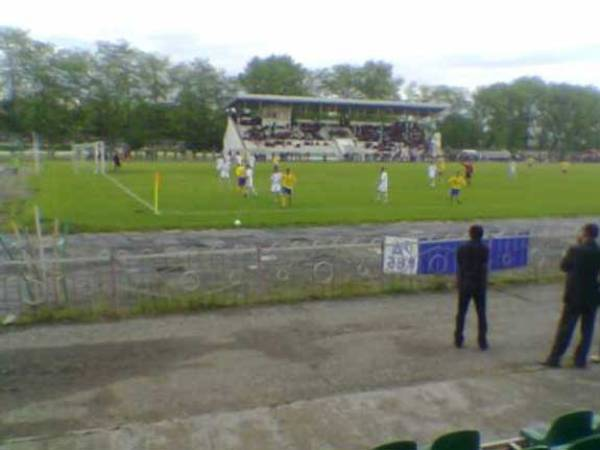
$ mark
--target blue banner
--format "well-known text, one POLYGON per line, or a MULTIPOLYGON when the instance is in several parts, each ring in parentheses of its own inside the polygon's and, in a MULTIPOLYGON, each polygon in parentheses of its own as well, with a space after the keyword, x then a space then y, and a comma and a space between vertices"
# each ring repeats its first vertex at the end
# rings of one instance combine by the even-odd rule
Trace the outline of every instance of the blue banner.
MULTIPOLYGON (((445 274, 447 275, 456 273, 456 255, 458 248, 466 241, 452 240, 445 240, 441 241, 419 241, 419 261, 418 274, 445 274)), ((489 270, 494 271, 518 268, 527 266, 528 262, 528 258, 529 236, 501 237, 489 239, 483 242, 490 248, 490 253, 489 270)))

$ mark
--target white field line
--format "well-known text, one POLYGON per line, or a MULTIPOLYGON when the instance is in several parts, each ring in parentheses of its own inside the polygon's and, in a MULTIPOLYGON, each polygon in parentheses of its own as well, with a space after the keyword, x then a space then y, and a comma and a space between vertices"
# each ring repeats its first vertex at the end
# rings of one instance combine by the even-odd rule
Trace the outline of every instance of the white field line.
POLYGON ((128 195, 132 198, 140 203, 154 213, 154 208, 151 204, 140 197, 120 182, 114 178, 104 173, 103 175, 126 193, 128 195))

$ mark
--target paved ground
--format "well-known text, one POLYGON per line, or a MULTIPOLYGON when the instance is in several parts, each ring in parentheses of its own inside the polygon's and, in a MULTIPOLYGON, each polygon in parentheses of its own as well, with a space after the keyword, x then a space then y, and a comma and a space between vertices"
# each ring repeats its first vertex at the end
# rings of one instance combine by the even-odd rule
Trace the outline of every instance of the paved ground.
POLYGON ((520 287, 490 293, 491 351, 482 353, 474 346, 472 319, 466 349, 456 350, 450 344, 455 301, 447 295, 400 296, 343 301, 315 302, 291 306, 246 308, 183 316, 89 325, 50 326, 0 332, 0 435, 11 440, 0 446, 1 450, 74 449, 92 448, 113 449, 364 449, 392 438, 414 438, 423 443, 448 430, 469 427, 481 429, 486 440, 515 435, 523 425, 577 408, 600 409, 600 366, 587 369, 542 370, 535 363, 546 354, 559 311, 560 289, 557 285, 520 287))
MULTIPOLYGON (((126 254, 150 253, 155 252, 218 248, 238 248, 258 245, 265 247, 277 246, 284 247, 303 245, 342 243, 361 243, 380 242, 383 236, 388 235, 410 237, 437 238, 466 236, 468 226, 473 222, 454 222, 428 221, 426 222, 404 222, 385 224, 320 227, 288 227, 273 229, 246 229, 187 231, 179 230, 160 232, 92 233, 72 235, 68 239, 68 252, 72 255, 95 255, 111 251, 119 251, 126 254)), ((487 234, 506 234, 528 232, 537 237, 544 238, 557 236, 562 238, 574 236, 582 224, 591 221, 599 222, 599 217, 585 217, 583 218, 554 218, 489 220, 477 221, 484 224, 487 234)))

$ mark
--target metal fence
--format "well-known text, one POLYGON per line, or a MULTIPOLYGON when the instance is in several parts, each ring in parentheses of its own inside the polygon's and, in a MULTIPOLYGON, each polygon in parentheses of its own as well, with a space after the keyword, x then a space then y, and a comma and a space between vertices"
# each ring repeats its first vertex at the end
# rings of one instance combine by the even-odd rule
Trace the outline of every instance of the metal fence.
MULTIPOLYGON (((92 257, 64 257, 58 252, 47 251, 43 256, 0 261, 0 314, 20 313, 44 306, 48 307, 103 308, 118 310, 169 304, 169 302, 186 302, 200 306, 257 303, 268 301, 288 301, 307 298, 317 298, 441 287, 451 283, 451 277, 414 275, 385 275, 382 270, 382 244, 376 240, 368 243, 293 246, 285 247, 252 247, 195 251, 179 251, 131 255, 116 251, 92 257)), ((560 258, 572 238, 551 236, 530 236, 529 265, 524 269, 493 273, 490 279, 507 279, 540 280, 557 274, 560 258)))

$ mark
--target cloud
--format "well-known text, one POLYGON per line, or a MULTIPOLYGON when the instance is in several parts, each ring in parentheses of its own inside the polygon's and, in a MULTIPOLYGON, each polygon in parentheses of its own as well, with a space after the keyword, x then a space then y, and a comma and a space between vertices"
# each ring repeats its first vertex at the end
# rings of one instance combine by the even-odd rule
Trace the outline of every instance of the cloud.
POLYGON ((452 56, 445 58, 444 64, 449 67, 478 68, 487 68, 491 69, 502 68, 529 67, 554 65, 555 64, 567 64, 575 62, 600 62, 600 45, 590 45, 558 51, 546 51, 523 54, 507 57, 499 57, 475 55, 464 55, 452 56))

